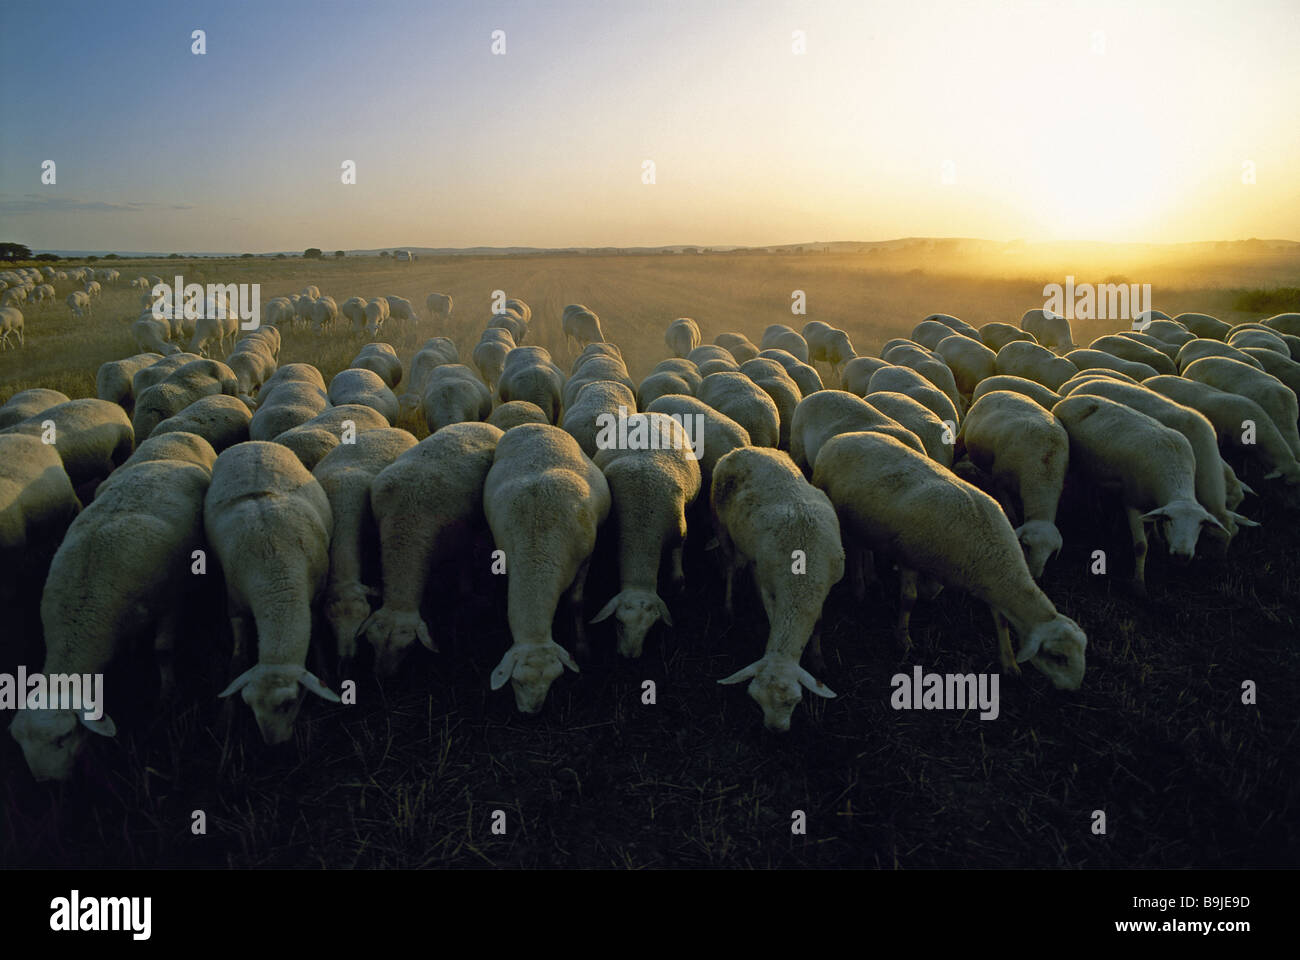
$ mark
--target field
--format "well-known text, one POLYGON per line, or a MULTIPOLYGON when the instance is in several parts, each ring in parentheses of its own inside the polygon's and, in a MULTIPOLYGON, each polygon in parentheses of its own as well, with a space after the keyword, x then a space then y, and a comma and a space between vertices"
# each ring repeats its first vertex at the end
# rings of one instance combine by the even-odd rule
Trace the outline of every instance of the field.
MULTIPOLYGON (((685 594, 667 597, 676 627, 652 631, 642 661, 619 660, 608 623, 590 628, 595 658, 556 683, 539 718, 520 717, 508 692, 489 692, 487 676, 508 644, 503 581, 474 562, 471 595, 459 594, 453 570, 431 590, 440 655, 414 650, 399 681, 383 686, 362 671, 356 706, 305 705, 293 744, 267 749, 242 704, 228 735, 215 695, 226 683, 227 638, 216 586, 194 597, 182 662, 183 705, 163 713, 131 678, 154 678, 147 652, 126 659, 106 683, 119 738, 89 744, 80 783, 33 785, 14 741, 0 737, 0 865, 425 866, 665 866, 1072 867, 1294 866, 1299 860, 1300 525, 1257 475, 1245 478, 1266 496, 1240 508, 1264 525, 1241 535, 1227 557, 1175 568, 1152 550, 1146 600, 1125 591, 1127 532, 1122 519, 1068 510, 1062 524, 1066 546, 1043 579, 1048 596, 1089 633, 1087 675, 1079 692, 1057 692, 1037 671, 1002 678, 1000 716, 890 709, 891 675, 902 671, 997 672, 997 649, 987 608, 950 590, 915 610, 910 655, 893 643, 896 581, 887 577, 859 604, 843 582, 826 605, 823 644, 833 701, 806 697, 787 736, 767 734, 744 688, 714 683, 760 655, 767 625, 752 587, 738 589, 736 623, 725 623, 716 564, 699 536, 688 537, 685 594), (1112 557, 1110 576, 1088 572, 1095 549, 1112 557), (792 812, 805 811, 807 834, 791 834, 792 812), (1258 684, 1258 703, 1242 704, 1242 683, 1258 684), (494 810, 505 811, 506 835, 491 833, 494 810), (206 835, 191 833, 194 811, 206 814, 206 835), (656 682, 657 703, 642 703, 645 680, 656 682), (1092 832, 1096 810, 1105 811, 1106 834, 1092 832)), ((1152 283, 1154 306, 1171 314, 1197 309, 1234 323, 1289 309, 1300 271, 1295 253, 1182 253, 1175 250, 1131 264, 1111 253, 1080 269, 1079 261, 970 263, 916 250, 906 256, 740 254, 436 258, 407 264, 368 259, 117 262, 124 275, 182 273, 187 282, 262 282, 261 301, 315 284, 332 296, 400 294, 419 305, 436 289, 456 302, 449 331, 429 323, 388 331, 404 362, 428 335, 453 335, 466 359, 489 313, 494 290, 525 299, 535 311, 530 337, 568 365, 558 314, 571 301, 592 307, 638 381, 666 354, 662 329, 675 316, 695 317, 707 341, 729 329, 759 340, 765 325, 820 319, 847 329, 860 353, 873 353, 931 312, 950 312, 978 326, 1043 304, 1042 284, 1065 279, 1152 283), (807 292, 807 316, 790 316, 793 290, 807 292), (1284 302, 1262 312, 1238 308, 1280 297, 1284 302)), ((137 294, 109 289, 89 320, 72 320, 63 304, 27 312, 27 347, 0 353, 0 401, 33 385, 91 397, 98 363, 135 353, 129 330, 137 294)), ((358 340, 288 332, 280 360, 314 362, 327 378, 350 363, 358 340)), ((586 592, 589 617, 618 589, 614 545, 601 541, 586 592)), ((12 650, 37 638, 34 589, 0 629, 20 642, 0 645, 0 671, 13 670, 12 650)), ((1074 324, 1081 343, 1125 325, 1106 319, 1074 324)), ((555 639, 565 645, 570 631, 561 615, 555 639)))

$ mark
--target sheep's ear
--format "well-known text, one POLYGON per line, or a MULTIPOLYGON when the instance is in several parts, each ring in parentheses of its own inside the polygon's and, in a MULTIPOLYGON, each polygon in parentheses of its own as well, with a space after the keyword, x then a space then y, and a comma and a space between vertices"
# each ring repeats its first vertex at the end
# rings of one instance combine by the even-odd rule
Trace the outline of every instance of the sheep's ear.
POLYGON ((314 674, 305 670, 299 678, 299 683, 309 691, 330 702, 341 703, 340 698, 320 681, 314 674))
POLYGON ((1026 662, 1038 654, 1042 643, 1042 636, 1032 634, 1025 640, 1016 656, 1016 662, 1021 663, 1026 662))
POLYGON ((495 691, 504 686, 510 679, 514 669, 517 654, 516 648, 512 646, 503 656, 501 660, 493 671, 490 678, 490 689, 495 691))
POLYGON ((79 714, 80 721, 84 727, 94 733, 101 736, 108 737, 116 737, 117 729, 113 720, 106 713, 97 719, 89 719, 85 718, 84 714, 79 714))
POLYGON ((659 613, 663 621, 667 626, 672 627, 673 623, 669 610, 664 600, 656 595, 656 600, 659 613))
POLYGON ((1232 518, 1239 526, 1250 527, 1259 527, 1260 523, 1253 520, 1238 513, 1232 512, 1231 514, 1232 518))
POLYGON ((621 594, 616 594, 600 611, 596 616, 589 621, 589 623, 595 624, 608 618, 616 610, 621 594))
POLYGON ((576 673, 580 672, 578 665, 569 652, 563 647, 552 642, 551 646, 554 648, 556 655, 564 666, 576 673))
POLYGON ((423 620, 417 620, 416 630, 417 636, 422 644, 431 652, 435 653, 439 652, 439 649, 433 640, 423 620))
POLYGON ((752 678, 756 673, 759 661, 756 661, 727 677, 716 681, 720 684, 727 685, 739 683, 752 678))
MULTIPOLYGON (((1281 469, 1275 469, 1265 474, 1263 479, 1268 480, 1276 479, 1283 476, 1281 469)), ((1245 483, 1242 484, 1243 490, 1247 489, 1245 483)))
POLYGON ((1160 507, 1153 510, 1141 516, 1141 520, 1145 523, 1152 523, 1168 516, 1164 508, 1160 507))
POLYGON ((1238 484, 1244 493, 1251 495, 1257 495, 1255 490, 1246 483, 1238 478, 1238 484))
POLYGON ((1202 521, 1203 524, 1211 524, 1225 533, 1228 533, 1227 528, 1215 517, 1207 512, 1202 521))
POLYGON ((800 666, 798 676, 799 682, 804 688, 817 695, 826 698, 835 698, 836 694, 826 685, 814 677, 805 669, 800 666))
POLYGON ((256 665, 243 673, 230 683, 231 684, 219 694, 219 698, 226 698, 241 690, 258 674, 260 665, 256 665))

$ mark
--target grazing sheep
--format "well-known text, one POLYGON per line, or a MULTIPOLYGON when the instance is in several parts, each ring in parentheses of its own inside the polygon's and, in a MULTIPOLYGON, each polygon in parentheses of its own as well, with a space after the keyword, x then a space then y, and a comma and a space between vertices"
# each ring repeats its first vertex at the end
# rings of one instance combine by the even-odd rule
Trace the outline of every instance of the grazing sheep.
POLYGON ((1060 355, 1075 348, 1069 320, 1044 309, 1032 309, 1025 312, 1020 321, 1020 328, 1032 335, 1037 343, 1051 352, 1060 355))
POLYGON ((334 299, 329 296, 323 296, 313 300, 310 305, 309 312, 312 331, 318 334, 332 328, 339 315, 339 309, 334 299))
POLYGON ((743 364, 740 372, 749 377, 768 394, 777 407, 779 419, 778 446, 782 449, 789 450, 790 430, 795 410, 802 397, 799 388, 781 366, 774 361, 761 358, 756 358, 743 364))
POLYGON ((8 428, 57 405, 69 402, 70 398, 61 392, 44 388, 32 388, 14 394, 0 409, 0 429, 8 428))
POLYGON ((988 393, 995 391, 1009 391, 1021 394, 1032 399, 1046 410, 1050 410, 1053 405, 1061 399, 1061 395, 1037 382, 1022 377, 999 374, 983 380, 976 386, 971 398, 972 404, 988 393))
POLYGON ((669 325, 665 334, 665 343, 675 357, 684 358, 701 343, 701 334, 698 326, 694 320, 689 318, 678 318, 669 325))
POLYGON ((694 397, 682 395, 665 395, 652 402, 646 412, 664 414, 672 417, 680 422, 692 436, 703 439, 702 449, 696 451, 701 472, 703 488, 707 490, 716 463, 730 451, 739 447, 752 445, 749 434, 740 424, 694 397))
MULTIPOLYGON (((419 609, 439 560, 466 556, 483 521, 485 484, 502 431, 489 424, 464 422, 448 426, 405 451, 374 477, 370 485, 370 504, 378 531, 382 561, 383 604, 355 633, 364 634, 375 651, 375 671, 382 677, 393 676, 416 639, 433 652, 438 650, 419 609)), ((515 557, 507 555, 507 565, 515 563, 515 557)))
POLYGON ((953 334, 940 341, 933 351, 950 368, 958 391, 964 398, 969 398, 979 382, 997 373, 996 352, 988 348, 980 341, 958 334, 953 334))
POLYGON ((455 343, 447 337, 436 337, 428 339, 412 360, 407 383, 406 391, 399 402, 402 410, 413 415, 418 414, 422 401, 423 393, 432 372, 438 365, 461 362, 455 343))
POLYGON ((339 306, 339 313, 348 323, 353 334, 360 335, 364 330, 366 322, 365 308, 367 303, 366 299, 358 296, 353 296, 339 306))
POLYGON ((1056 355, 1051 351, 1035 343, 1014 340, 997 352, 997 374, 1019 376, 1039 383, 1053 390, 1058 390, 1063 383, 1078 372, 1078 368, 1071 362, 1056 355))
POLYGON ((1196 459, 1191 445, 1183 435, 1145 414, 1103 397, 1082 394, 1065 398, 1052 409, 1070 435, 1070 463, 1097 488, 1119 491, 1127 516, 1135 555, 1134 589, 1145 595, 1146 523, 1157 523, 1172 557, 1181 563, 1192 559, 1201 531, 1208 527, 1224 528, 1195 498, 1196 459))
POLYGON ((142 353, 122 360, 104 362, 98 369, 96 379, 96 392, 99 399, 117 403, 128 413, 132 412, 134 404, 133 381, 135 374, 156 362, 159 358, 155 353, 142 353))
POLYGON ((219 304, 209 299, 202 314, 195 322, 194 334, 188 351, 206 357, 211 355, 207 351, 214 343, 224 356, 234 344, 239 334, 239 324, 237 316, 229 312, 224 304, 219 304))
MULTIPOLYGON (((706 362, 714 360, 735 364, 738 369, 739 364, 735 356, 724 347, 712 343, 712 345, 702 345, 692 349, 685 359, 697 368, 706 362)), ((672 358, 678 360, 684 358, 672 358)))
POLYGON ((428 295, 426 299, 426 307, 432 319, 440 320, 445 324, 450 318, 453 307, 453 301, 451 297, 445 294, 435 292, 428 295))
POLYGON ((545 413, 535 404, 527 401, 513 401, 497 406, 486 421, 504 431, 525 423, 548 423, 545 413))
POLYGON ((243 401, 238 398, 222 394, 216 394, 203 397, 191 403, 178 413, 158 423, 149 434, 150 440, 176 431, 200 436, 219 453, 231 446, 248 440, 252 415, 243 401))
POLYGON ((42 439, 53 438, 52 445, 61 458, 65 469, 74 486, 79 489, 102 481, 129 457, 134 447, 134 436, 130 420, 124 410, 116 404, 94 398, 72 400, 48 408, 0 431, 0 435, 26 435, 42 439))
POLYGON ((872 375, 879 369, 893 365, 880 358, 865 356, 859 356, 846 363, 840 375, 842 389, 861 397, 866 393, 872 375))
MULTIPOLYGON (((273 375, 262 386, 260 393, 260 399, 264 402, 269 398, 273 390, 281 384, 291 382, 304 383, 309 384, 317 388, 324 394, 326 387, 324 379, 319 370, 313 365, 306 363, 291 363, 279 367, 273 375)), ((168 361, 160 361, 160 365, 168 361)))
POLYGON ((718 682, 728 685, 750 680, 748 693, 763 710, 765 728, 775 732, 787 732, 804 689, 826 699, 836 695, 799 663, 806 645, 812 643, 811 666, 821 670, 820 621, 829 590, 844 577, 845 556, 835 511, 825 493, 809 484, 786 454, 749 446, 733 451, 719 461, 713 473, 710 502, 726 572, 725 610, 732 616, 735 574, 752 565, 759 595, 770 626, 763 657, 718 682))
POLYGON ((516 314, 510 311, 494 314, 487 323, 485 330, 503 330, 509 334, 513 344, 521 344, 526 339, 528 328, 526 323, 516 314))
POLYGON ((285 432, 311 420, 330 405, 324 389, 314 383, 286 380, 272 386, 268 384, 263 390, 261 399, 249 425, 249 438, 253 441, 272 441, 285 432))
MULTIPOLYGON (((174 694, 174 677, 171 660, 180 616, 191 579, 190 554, 203 541, 202 513, 209 472, 195 465, 168 460, 133 465, 129 482, 124 477, 73 520, 50 566, 41 601, 41 616, 45 646, 43 674, 102 674, 133 636, 153 628, 164 701, 174 694)), ((110 738, 117 728, 107 713, 89 720, 82 711, 46 709, 20 711, 10 728, 36 780, 69 780, 87 730, 110 738)))
POLYGON ((955 332, 973 339, 979 340, 979 331, 967 322, 949 314, 938 313, 927 316, 922 322, 933 321, 944 325, 955 332))
POLYGON ((472 354, 473 363, 488 386, 489 392, 495 390, 503 372, 507 355, 516 345, 509 331, 503 328, 490 328, 485 331, 472 354))
POLYGON ((85 284, 84 290, 88 297, 92 300, 101 298, 102 293, 102 287, 100 283, 96 281, 90 281, 85 284))
POLYGON ((729 352, 738 364, 744 362, 757 356, 760 349, 742 334, 724 332, 715 337, 714 344, 721 347, 729 352))
POLYGON ((390 319, 416 322, 420 319, 411 301, 399 296, 388 295, 382 298, 388 301, 390 319))
POLYGON ((8 616, 12 616, 15 603, 30 587, 19 579, 28 574, 35 584, 43 583, 49 561, 81 507, 58 453, 53 447, 32 436, 0 435, 0 567, 5 573, 0 579, 0 600, 8 616))
POLYGON ((559 423, 563 410, 562 398, 565 380, 563 373, 550 359, 548 353, 540 347, 518 347, 509 353, 496 391, 502 402, 521 400, 532 402, 542 410, 551 424, 559 423))
POLYGON ((822 362, 828 364, 837 375, 846 363, 858 355, 847 333, 842 330, 817 321, 810 321, 803 329, 802 334, 809 347, 809 363, 822 362))
POLYGON ((198 355, 186 352, 180 352, 167 355, 160 359, 156 357, 153 363, 136 372, 132 378, 132 395, 137 398, 150 387, 163 381, 167 376, 191 362, 202 359, 198 355))
MULTIPOLYGON (((589 361, 598 358, 611 358, 623 362, 622 352, 617 344, 603 341, 589 344, 572 360, 570 371, 570 376, 576 375, 580 369, 589 361)), ((549 359, 550 354, 542 348, 529 348, 539 350, 549 359)), ((679 358, 670 358, 675 362, 681 362, 679 358)))
POLYGON ((321 295, 319 287, 315 285, 306 285, 301 292, 302 296, 312 300, 318 299, 321 295))
POLYGON ((1237 327, 1228 335, 1227 344, 1240 349, 1255 347, 1276 351, 1281 357, 1290 358, 1290 352, 1285 342, 1275 333, 1262 327, 1256 328, 1237 327))
POLYGON ((964 411, 964 406, 953 371, 941 358, 927 350, 909 342, 904 342, 890 350, 882 350, 882 356, 897 368, 906 367, 918 373, 949 398, 958 416, 964 411))
POLYGON ((501 436, 483 488, 484 508, 497 548, 504 551, 508 572, 508 617, 513 643, 492 673, 490 685, 494 691, 511 681, 518 710, 529 715, 540 712, 549 688, 566 667, 578 673, 578 666, 569 653, 552 639, 551 628, 560 595, 568 589, 578 643, 582 643, 581 612, 582 592, 598 529, 610 512, 611 496, 605 477, 567 433, 554 426, 523 424, 501 436))
POLYGON ((670 550, 672 586, 679 591, 686 583, 682 565, 683 542, 687 532, 685 509, 699 496, 702 475, 687 432, 678 421, 659 413, 634 413, 627 417, 629 435, 640 429, 658 439, 659 449, 613 447, 599 450, 594 458, 609 486, 619 545, 620 590, 590 622, 599 623, 613 614, 617 620, 617 650, 622 657, 640 658, 646 634, 660 618, 670 627, 673 621, 658 591, 658 570, 664 550, 670 550))
POLYGON ((1289 357, 1269 348, 1248 346, 1242 350, 1259 363, 1264 371, 1279 380, 1294 393, 1300 394, 1300 364, 1292 361, 1289 357))
POLYGON ((1070 351, 1063 357, 1081 371, 1099 368, 1123 372, 1137 381, 1161 374, 1156 369, 1144 363, 1136 363, 1122 359, 1110 353, 1099 350, 1083 348, 1070 351))
POLYGON ((167 356, 181 353, 181 348, 169 341, 172 331, 171 325, 167 320, 155 318, 151 313, 145 312, 132 322, 132 333, 137 349, 142 353, 149 353, 167 356))
POLYGON ((241 668, 255 639, 258 663, 241 672, 220 694, 224 699, 238 692, 252 710, 265 743, 274 745, 290 740, 305 690, 334 703, 340 699, 305 667, 311 639, 313 606, 326 583, 329 566, 329 541, 333 519, 328 497, 320 484, 290 451, 276 443, 250 442, 233 446, 218 456, 203 509, 206 536, 220 562, 227 591, 227 606, 234 638, 234 670, 241 668))
POLYGON ((689 385, 689 393, 693 396, 698 389, 702 379, 696 364, 688 359, 671 358, 660 361, 652 370, 652 374, 666 372, 679 377, 689 385))
POLYGON ((141 441, 147 438, 155 427, 164 420, 180 412, 200 397, 221 393, 230 396, 236 396, 238 392, 237 380, 233 371, 221 361, 210 359, 198 359, 190 362, 169 374, 161 381, 138 393, 132 419, 136 438, 141 441))
MULTIPOLYGON (((842 433, 881 429, 892 430, 901 426, 889 416, 857 396, 845 391, 823 390, 804 398, 796 408, 791 427, 790 452, 793 462, 807 475, 811 475, 818 453, 827 440, 842 433)), ((918 452, 925 451, 918 438, 912 437, 918 452)))
POLYGON ((10 306, 2 306, 0 310, 0 349, 9 349, 15 346, 10 342, 11 338, 17 341, 17 347, 24 346, 24 318, 22 313, 18 308, 10 306))
POLYGON ((776 447, 781 437, 781 423, 779 409, 768 393, 740 372, 719 372, 704 378, 697 393, 698 399, 733 420, 747 431, 754 446, 776 447))
POLYGON ((346 404, 326 408, 310 420, 276 436, 274 442, 290 448, 308 470, 313 469, 327 454, 344 440, 346 434, 354 438, 368 431, 387 428, 391 425, 382 415, 369 406, 358 404, 346 404))
POLYGON ((349 367, 360 369, 366 369, 378 374, 389 388, 395 390, 402 378, 402 366, 395 350, 390 344, 381 342, 372 342, 364 345, 353 360, 349 367))
POLYGON ((1059 420, 1037 402, 1024 395, 1008 391, 992 391, 974 402, 963 423, 959 442, 974 465, 991 476, 1006 515, 1012 523, 1021 522, 1014 529, 1033 579, 1040 580, 1048 560, 1060 552, 1063 542, 1055 521, 1068 467, 1069 436, 1059 420))
POLYGON ((275 353, 275 344, 266 336, 251 335, 238 341, 227 359, 227 364, 235 374, 238 386, 238 395, 242 397, 251 397, 276 372, 277 364, 275 353))
POLYGON ((866 393, 894 392, 904 394, 926 407, 941 420, 952 424, 954 434, 960 419, 958 411, 951 398, 920 373, 908 367, 891 365, 878 370, 871 376, 866 393))
POLYGON ((153 461, 179 461, 200 467, 210 474, 218 453, 205 438, 195 433, 176 431, 156 435, 141 443, 126 461, 118 469, 96 488, 95 495, 96 500, 117 483, 129 480, 132 474, 130 468, 139 463, 153 461))
POLYGON ((363 560, 379 542, 375 520, 371 510, 372 481, 401 455, 417 444, 410 432, 395 428, 381 428, 358 434, 355 443, 340 444, 323 457, 312 472, 329 499, 332 517, 329 575, 323 604, 325 617, 335 636, 340 661, 346 663, 355 655, 357 635, 372 613, 368 597, 381 595, 363 568, 363 560))
POLYGON ((1281 333, 1292 336, 1300 336, 1300 313, 1284 313, 1262 320, 1262 324, 1281 333))
POLYGON ((295 317, 294 304, 286 297, 277 297, 268 301, 263 309, 263 325, 278 327, 282 324, 292 326, 295 317))
MULTIPOLYGON (((89 297, 84 291, 73 291, 66 297, 66 302, 70 309, 72 316, 79 318, 92 314, 91 302, 89 297)), ((6 291, 6 296, 10 295, 13 291, 6 291)), ((25 300, 25 296, 20 299, 25 300)))
POLYGON ((871 391, 864 397, 865 402, 909 431, 921 441, 927 456, 946 467, 952 467, 956 438, 955 423, 944 423, 938 416, 922 403, 903 393, 892 391, 871 391))
POLYGON ((358 368, 349 368, 339 372, 330 382, 327 396, 332 405, 359 404, 371 407, 380 413, 392 426, 399 416, 399 403, 397 397, 388 387, 380 375, 369 370, 358 368))
POLYGON ((1086 370, 1082 370, 1061 385, 1058 392, 1060 397, 1068 396, 1087 383, 1098 380, 1113 380, 1136 385, 1140 382, 1121 372, 1103 368, 1091 368, 1086 370))
POLYGON ((531 322, 532 312, 528 304, 521 299, 512 297, 507 299, 504 305, 505 309, 513 311, 519 315, 524 321, 527 324, 531 322))
POLYGON ((776 349, 781 349, 785 350, 803 363, 807 363, 809 359, 809 348, 807 343, 801 335, 785 325, 774 325, 767 328, 760 344, 761 350, 776 349))
POLYGON ((1224 340, 1232 328, 1229 324, 1209 315, 1200 313, 1183 313, 1173 318, 1173 322, 1182 325, 1196 337, 1208 339, 1224 340))
MULTIPOLYGON (((1176 369, 1173 361, 1165 352, 1143 344, 1128 337, 1116 335, 1110 335, 1096 338, 1087 349, 1101 351, 1123 360, 1142 364, 1154 370, 1156 375, 1176 373, 1176 369)), ((1082 369, 1087 368, 1073 360, 1082 369)))
POLYGON ((678 374, 666 371, 652 373, 642 380, 636 391, 637 409, 645 410, 655 399, 667 395, 693 395, 691 383, 678 374))
POLYGON ((486 420, 492 411, 492 396, 490 391, 468 366, 461 364, 444 364, 433 370, 429 378, 422 401, 425 420, 431 434, 451 424, 486 420))
POLYGON ((597 439, 602 432, 607 418, 617 419, 622 414, 625 418, 629 412, 635 413, 637 407, 636 400, 631 391, 622 383, 605 380, 597 380, 585 384, 571 403, 566 406, 560 426, 576 440, 586 455, 594 460, 598 451, 597 439))
POLYGON ((1197 338, 1194 334, 1180 324, 1168 319, 1155 319, 1144 327, 1138 326, 1144 322, 1140 317, 1133 327, 1150 336, 1169 344, 1180 347, 1188 341, 1197 338))
POLYGON ((1297 395, 1280 380, 1268 373, 1236 360, 1216 357, 1208 357, 1193 362, 1182 371, 1183 376, 1253 400, 1266 411, 1291 450, 1294 457, 1300 458, 1300 434, 1297 430, 1297 418, 1300 414, 1297 405, 1297 395))
POLYGON ((1175 345, 1137 331, 1121 331, 1116 335, 1124 339, 1136 342, 1159 352, 1172 362, 1175 362, 1180 348, 1175 345))
POLYGON ((365 320, 365 333, 372 340, 377 338, 385 322, 389 319, 390 311, 388 301, 380 298, 373 298, 367 302, 364 308, 365 320))
POLYGON ((732 360, 713 359, 704 361, 698 368, 701 377, 705 377, 714 373, 725 372, 737 372, 740 366, 732 360))
POLYGON ((589 344, 605 340, 597 315, 583 305, 569 304, 562 311, 562 328, 566 341, 566 345, 571 353, 581 350, 589 344))
POLYGON ((1003 669, 1019 673, 1018 663, 1029 660, 1060 689, 1078 689, 1084 676, 1086 637, 1076 622, 1060 613, 1034 581, 1015 533, 998 502, 940 465, 888 437, 872 433, 848 433, 830 440, 819 455, 812 482, 828 493, 846 533, 870 549, 895 557, 902 571, 902 604, 896 633, 910 648, 909 622, 919 574, 963 590, 987 604, 993 614, 1003 669), (1019 654, 1013 652, 1008 626, 1014 629, 1021 641, 1019 654))
POLYGON ((1009 343, 1020 340, 1038 343, 1032 334, 1010 324, 998 322, 991 322, 983 325, 979 328, 979 335, 982 342, 996 353, 1009 343))

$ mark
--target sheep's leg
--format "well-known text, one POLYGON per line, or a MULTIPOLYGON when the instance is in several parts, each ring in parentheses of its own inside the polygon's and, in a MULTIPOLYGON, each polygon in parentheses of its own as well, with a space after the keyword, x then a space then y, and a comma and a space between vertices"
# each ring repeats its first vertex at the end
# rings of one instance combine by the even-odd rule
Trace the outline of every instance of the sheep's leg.
POLYGON ((1133 508, 1127 508, 1126 513, 1133 543, 1135 567, 1132 588, 1137 595, 1142 597, 1146 597, 1145 578, 1145 564, 1148 551, 1148 544, 1141 512, 1133 508))
POLYGON ((574 651, 579 659, 588 659, 590 653, 583 622, 583 593, 590 565, 589 557, 580 565, 569 593, 568 601, 574 626, 574 651))
POLYGON ((991 609, 995 625, 999 646, 1001 664, 1004 670, 1016 675, 1021 673, 1012 645, 1008 623, 1005 617, 996 610, 991 609))
POLYGON ((813 629, 809 645, 809 665, 813 674, 820 677, 825 674, 825 663, 821 646, 822 619, 819 617, 813 629))
POLYGON ((1005 515, 1013 527, 1019 526, 1020 522, 1014 498, 1000 485, 996 485, 996 496, 998 501, 1002 508, 1005 515))
POLYGON ((673 593, 679 594, 685 589, 685 578, 683 566, 683 558, 684 544, 681 540, 671 549, 670 560, 670 582, 673 593))
POLYGON ((905 653, 910 650, 911 642, 909 630, 910 616, 917 598, 917 572, 911 569, 900 567, 900 609, 899 618, 896 629, 896 634, 903 647, 905 653))

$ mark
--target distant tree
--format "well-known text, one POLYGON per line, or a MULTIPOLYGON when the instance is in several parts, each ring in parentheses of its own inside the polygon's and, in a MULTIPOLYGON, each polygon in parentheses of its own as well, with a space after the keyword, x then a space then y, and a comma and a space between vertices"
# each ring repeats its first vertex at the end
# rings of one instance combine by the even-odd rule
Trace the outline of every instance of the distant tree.
POLYGON ((57 255, 50 253, 43 253, 35 256, 33 259, 37 261, 43 261, 52 262, 57 261, 60 259, 57 255))
POLYGON ((167 259, 172 260, 176 260, 183 259, 181 255, 177 253, 172 253, 167 256, 166 260, 167 259))
POLYGON ((303 257, 309 259, 322 259, 323 254, 320 248, 309 248, 304 251, 303 257))
POLYGON ((345 251, 341 250, 336 250, 334 254, 335 258, 343 258, 346 256, 345 251))
POLYGON ((94 255, 91 255, 86 258, 88 262, 97 262, 100 258, 94 255))
POLYGON ((254 258, 254 255, 251 253, 244 253, 240 255, 240 259, 249 259, 254 258))
POLYGON ((115 253, 110 253, 103 258, 106 260, 117 260, 121 259, 120 256, 115 253))
POLYGON ((0 259, 8 261, 23 260, 30 259, 32 255, 30 248, 23 244, 8 242, 0 243, 0 259))
POLYGON ((275 259, 286 259, 286 255, 284 253, 280 253, 276 255, 275 259))

